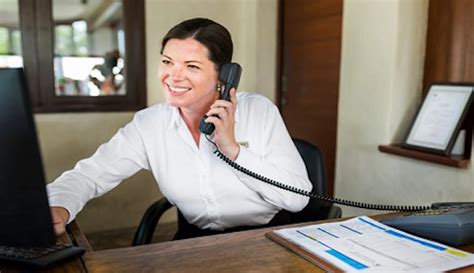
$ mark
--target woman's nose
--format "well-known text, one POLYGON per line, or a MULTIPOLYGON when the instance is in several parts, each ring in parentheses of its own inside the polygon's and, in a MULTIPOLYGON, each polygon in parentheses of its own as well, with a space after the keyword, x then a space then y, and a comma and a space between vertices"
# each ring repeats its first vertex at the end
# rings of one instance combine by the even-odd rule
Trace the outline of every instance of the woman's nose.
POLYGON ((170 75, 173 80, 181 80, 183 76, 183 70, 181 66, 177 65, 176 65, 171 68, 170 75))

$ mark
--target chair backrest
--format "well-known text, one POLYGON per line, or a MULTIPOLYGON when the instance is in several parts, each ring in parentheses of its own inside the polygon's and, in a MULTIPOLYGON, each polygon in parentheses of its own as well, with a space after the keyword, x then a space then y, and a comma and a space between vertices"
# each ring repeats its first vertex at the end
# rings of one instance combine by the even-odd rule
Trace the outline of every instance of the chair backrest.
POLYGON ((311 181, 313 185, 313 192, 320 194, 327 194, 327 187, 324 156, 322 152, 319 147, 308 142, 304 140, 293 138, 293 141, 305 164, 307 170, 308 176, 311 181))
MULTIPOLYGON (((327 195, 327 183, 326 179, 324 155, 323 154, 319 147, 301 139, 293 138, 293 141, 305 164, 309 178, 313 185, 313 189, 312 192, 321 195, 327 195)), ((301 211, 297 213, 289 213, 292 222, 296 223, 326 219, 328 215, 331 205, 316 199, 310 199, 306 207, 301 211)))

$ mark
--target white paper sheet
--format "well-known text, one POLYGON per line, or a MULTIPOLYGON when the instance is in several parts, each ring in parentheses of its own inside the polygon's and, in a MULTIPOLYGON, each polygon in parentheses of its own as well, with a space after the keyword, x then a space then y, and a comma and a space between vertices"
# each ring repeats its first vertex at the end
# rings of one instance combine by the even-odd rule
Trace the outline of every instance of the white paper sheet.
POLYGON ((474 255, 442 244, 414 236, 382 224, 365 216, 361 216, 349 220, 303 227, 277 230, 276 233, 302 247, 306 250, 324 259, 345 271, 368 272, 394 271, 427 272, 441 272, 474 264, 474 255))

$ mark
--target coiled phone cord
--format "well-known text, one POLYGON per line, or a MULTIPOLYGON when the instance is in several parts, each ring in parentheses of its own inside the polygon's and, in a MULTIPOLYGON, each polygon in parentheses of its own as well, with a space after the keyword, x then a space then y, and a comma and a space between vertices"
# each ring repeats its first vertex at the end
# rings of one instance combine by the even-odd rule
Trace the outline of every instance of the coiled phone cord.
MULTIPOLYGON (((241 166, 230 159, 217 149, 217 145, 214 152, 218 157, 233 168, 239 171, 263 182, 282 189, 298 194, 309 197, 313 199, 317 199, 326 202, 338 204, 348 206, 373 210, 390 211, 413 212, 418 211, 427 210, 431 208, 430 206, 417 206, 395 205, 385 205, 364 203, 325 196, 319 195, 315 193, 307 191, 291 186, 282 183, 263 176, 247 169, 241 166)), ((215 145, 216 144, 209 139, 208 140, 215 145)))

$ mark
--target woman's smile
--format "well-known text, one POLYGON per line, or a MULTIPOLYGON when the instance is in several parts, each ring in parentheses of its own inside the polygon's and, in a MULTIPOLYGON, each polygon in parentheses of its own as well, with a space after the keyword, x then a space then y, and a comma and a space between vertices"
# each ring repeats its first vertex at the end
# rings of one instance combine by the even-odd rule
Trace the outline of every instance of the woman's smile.
POLYGON ((166 84, 168 88, 171 92, 172 93, 177 93, 179 94, 187 92, 192 90, 192 88, 188 87, 179 86, 175 85, 172 85, 168 83, 166 83, 166 84))

